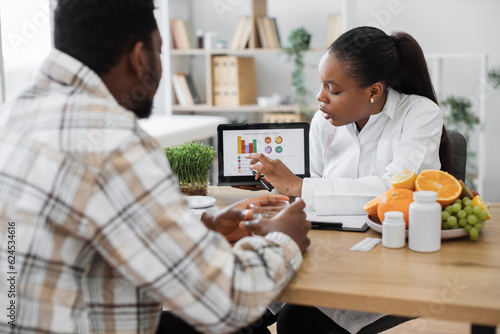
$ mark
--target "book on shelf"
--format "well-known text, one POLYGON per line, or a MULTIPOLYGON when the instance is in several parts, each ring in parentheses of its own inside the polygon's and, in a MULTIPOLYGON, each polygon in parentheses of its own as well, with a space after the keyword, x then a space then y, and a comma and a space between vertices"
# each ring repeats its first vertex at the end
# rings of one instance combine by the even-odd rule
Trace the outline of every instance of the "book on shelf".
POLYGON ((273 22, 274 33, 275 35, 275 39, 278 48, 281 48, 281 41, 277 24, 276 18, 271 18, 273 22))
POLYGON ((194 103, 194 104, 198 104, 201 103, 201 99, 198 93, 198 91, 190 74, 185 74, 185 76, 184 76, 187 83, 188 88, 194 103))
POLYGON ((190 37, 191 35, 189 25, 187 21, 183 19, 173 19, 170 23, 172 38, 173 43, 173 47, 177 49, 188 49, 192 48, 191 38, 190 37))
POLYGON ((280 48, 280 40, 278 31, 277 26, 276 19, 264 16, 261 16, 256 19, 257 20, 256 24, 258 37, 262 48, 280 48))
POLYGON ((178 101, 180 105, 184 106, 188 106, 200 103, 201 101, 191 76, 189 74, 181 73, 172 73, 172 82, 174 91, 178 101))
POLYGON ((256 18, 256 22, 257 32, 259 43, 261 48, 269 48, 271 47, 267 38, 265 31, 264 21, 264 17, 260 16, 256 18))
POLYGON ((342 18, 340 14, 333 14, 328 16, 327 33, 327 47, 328 47, 341 35, 342 31, 342 18))
POLYGON ((215 106, 237 106, 247 104, 255 104, 257 92, 256 85, 256 80, 255 63, 253 57, 221 56, 215 56, 212 58, 213 88, 213 102, 215 106))

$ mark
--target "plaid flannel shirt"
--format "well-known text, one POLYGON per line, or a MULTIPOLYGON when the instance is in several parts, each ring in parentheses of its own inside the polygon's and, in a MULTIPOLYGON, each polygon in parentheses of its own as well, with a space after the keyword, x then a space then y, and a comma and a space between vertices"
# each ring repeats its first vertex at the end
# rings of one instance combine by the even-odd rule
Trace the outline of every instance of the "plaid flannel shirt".
POLYGON ((163 151, 156 141, 141 129, 134 114, 119 105, 96 74, 77 60, 53 49, 34 84, 20 96, 5 106, 0 113, 0 277, 0 332, 25 333, 153 333, 157 327, 162 305, 201 331, 216 333, 230 332, 257 319, 289 281, 300 265, 302 257, 298 246, 285 234, 274 232, 264 237, 251 237, 241 240, 233 247, 218 233, 209 230, 187 210, 186 202, 180 193, 163 151), (15 327, 10 325, 5 309, 10 306, 8 271, 15 271, 15 327), (8 222, 15 223, 16 241, 15 270, 8 270, 8 222))

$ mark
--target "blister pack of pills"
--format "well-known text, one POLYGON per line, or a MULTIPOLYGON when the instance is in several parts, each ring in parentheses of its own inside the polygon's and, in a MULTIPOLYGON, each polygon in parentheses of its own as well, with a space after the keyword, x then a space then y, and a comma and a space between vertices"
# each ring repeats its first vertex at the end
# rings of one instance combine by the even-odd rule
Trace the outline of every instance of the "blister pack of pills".
POLYGON ((380 238, 371 238, 369 237, 362 240, 350 248, 350 250, 361 251, 368 251, 381 242, 383 240, 380 238))

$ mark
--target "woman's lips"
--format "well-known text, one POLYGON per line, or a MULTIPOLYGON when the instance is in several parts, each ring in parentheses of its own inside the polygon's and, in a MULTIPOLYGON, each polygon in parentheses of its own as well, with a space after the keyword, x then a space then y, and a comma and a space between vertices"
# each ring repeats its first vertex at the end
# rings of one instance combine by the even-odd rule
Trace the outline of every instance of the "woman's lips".
POLYGON ((320 108, 321 112, 323 113, 323 117, 328 120, 329 119, 331 118, 330 114, 328 114, 321 106, 320 108))

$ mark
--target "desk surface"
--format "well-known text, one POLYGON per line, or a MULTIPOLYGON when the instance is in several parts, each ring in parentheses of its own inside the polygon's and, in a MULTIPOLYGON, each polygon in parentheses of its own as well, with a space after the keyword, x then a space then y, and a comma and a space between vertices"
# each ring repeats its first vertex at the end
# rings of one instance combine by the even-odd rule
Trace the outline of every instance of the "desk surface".
MULTIPOLYGON (((490 208, 493 218, 487 221, 478 241, 474 243, 466 237, 442 241, 441 251, 433 253, 419 253, 409 250, 407 245, 400 249, 387 249, 380 244, 368 252, 351 251, 350 247, 366 237, 382 237, 377 232, 370 230, 365 233, 314 230, 309 233, 312 242, 304 256, 304 261, 297 275, 281 296, 281 300, 297 304, 347 309, 467 322, 488 325, 500 325, 500 203, 491 203, 490 208)), ((252 192, 225 187, 209 187, 209 195, 215 197, 219 207, 224 207, 238 200, 263 194, 268 191, 252 192)))

